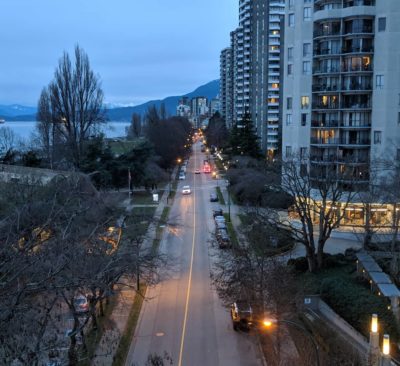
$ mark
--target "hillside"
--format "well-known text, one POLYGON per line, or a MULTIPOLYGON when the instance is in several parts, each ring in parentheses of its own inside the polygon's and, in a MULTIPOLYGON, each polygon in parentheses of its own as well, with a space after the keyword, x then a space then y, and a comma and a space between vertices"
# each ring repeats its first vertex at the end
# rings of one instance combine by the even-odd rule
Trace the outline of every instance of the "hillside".
MULTIPOLYGON (((163 102, 165 104, 166 110, 168 115, 175 115, 178 102, 182 96, 171 96, 160 100, 154 100, 132 107, 124 107, 108 109, 107 112, 108 119, 111 121, 130 121, 133 113, 144 115, 150 105, 155 105, 158 109, 163 102)), ((37 119, 35 115, 36 109, 32 107, 27 107, 16 105, 11 106, 0 106, 0 117, 4 118, 8 121, 33 121, 37 119)), ((190 98, 201 96, 206 97, 210 99, 216 97, 219 93, 219 80, 215 80, 199 87, 193 91, 184 95, 190 98)))

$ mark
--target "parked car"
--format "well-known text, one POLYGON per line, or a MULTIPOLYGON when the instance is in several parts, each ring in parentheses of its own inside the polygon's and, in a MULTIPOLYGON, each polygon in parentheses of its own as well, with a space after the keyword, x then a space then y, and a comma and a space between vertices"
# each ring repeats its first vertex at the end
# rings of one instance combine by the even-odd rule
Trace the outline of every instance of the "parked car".
POLYGON ((215 221, 217 231, 219 229, 226 229, 226 225, 225 221, 220 220, 216 220, 218 221, 215 221))
POLYGON ((238 329, 249 331, 253 324, 253 312, 251 306, 245 301, 239 300, 231 305, 231 316, 233 324, 233 328, 236 332, 238 329))
POLYGON ((230 248, 231 246, 231 244, 229 236, 226 230, 220 230, 217 235, 217 239, 219 246, 219 248, 223 249, 230 248))
POLYGON ((211 193, 210 196, 210 202, 218 202, 218 197, 215 193, 211 193))
POLYGON ((214 209, 213 212, 213 217, 215 218, 217 216, 222 216, 223 218, 223 209, 221 208, 217 208, 219 209, 214 209))
POLYGON ((220 238, 224 237, 228 237, 228 233, 227 233, 226 229, 217 229, 215 233, 216 240, 219 245, 220 241, 220 238))
POLYGON ((201 173, 200 169, 196 169, 195 172, 195 174, 200 174, 201 173))
POLYGON ((76 312, 79 313, 85 313, 89 311, 89 304, 86 296, 85 296, 81 294, 74 297, 74 307, 76 312))
POLYGON ((187 195, 187 194, 191 194, 191 191, 190 186, 186 185, 187 186, 183 186, 182 193, 182 194, 187 195))
POLYGON ((179 180, 185 180, 185 174, 184 173, 180 173, 179 178, 179 180))

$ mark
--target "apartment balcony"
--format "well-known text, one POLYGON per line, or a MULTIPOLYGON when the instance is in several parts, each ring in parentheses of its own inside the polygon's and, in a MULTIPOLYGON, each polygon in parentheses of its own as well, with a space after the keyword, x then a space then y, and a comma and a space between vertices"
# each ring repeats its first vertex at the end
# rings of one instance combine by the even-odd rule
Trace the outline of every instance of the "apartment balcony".
POLYGON ((339 145, 343 145, 353 147, 365 146, 369 146, 371 145, 371 141, 370 138, 357 138, 353 139, 344 137, 339 139, 339 145))
POLYGON ((326 122, 314 120, 312 121, 311 122, 311 127, 314 128, 335 128, 339 127, 339 122, 340 121, 336 120, 324 121, 326 122))
POLYGON ((311 137, 310 139, 310 143, 316 145, 338 145, 340 141, 340 139, 338 138, 325 138, 311 137))
POLYGON ((374 52, 374 48, 372 47, 347 47, 343 48, 341 53, 344 54, 362 54, 367 53, 369 54, 374 52))
POLYGON ((312 109, 315 110, 332 110, 339 109, 339 103, 325 103, 327 104, 321 103, 313 103, 312 105, 312 109))
POLYGON ((353 83, 353 84, 346 85, 334 84, 330 85, 324 84, 313 84, 312 87, 312 91, 316 93, 342 92, 346 93, 347 92, 367 92, 372 91, 372 85, 368 83, 368 84, 353 83))

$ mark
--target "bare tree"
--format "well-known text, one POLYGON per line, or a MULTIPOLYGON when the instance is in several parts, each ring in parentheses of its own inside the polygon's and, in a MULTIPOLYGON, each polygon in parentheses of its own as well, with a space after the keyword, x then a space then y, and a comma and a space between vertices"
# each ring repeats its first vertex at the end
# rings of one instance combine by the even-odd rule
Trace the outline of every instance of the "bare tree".
POLYGON ((330 237, 333 230, 339 227, 339 223, 343 220, 346 209, 356 195, 357 190, 354 188, 357 180, 352 171, 345 169, 337 169, 335 164, 322 165, 318 167, 308 167, 308 159, 294 157, 282 163, 282 178, 281 185, 284 190, 295 198, 293 206, 293 210, 300 221, 299 225, 291 219, 282 223, 293 232, 297 240, 305 246, 309 269, 312 272, 322 267, 325 244, 330 237))
POLYGON ((96 133, 99 125, 105 121, 105 113, 103 105, 103 92, 101 88, 99 77, 95 75, 90 66, 89 58, 82 48, 76 45, 74 65, 70 59, 69 53, 64 53, 55 72, 54 78, 41 94, 38 105, 38 130, 42 137, 45 146, 49 146, 50 141, 54 151, 57 140, 65 148, 64 152, 75 166, 79 167, 85 142, 92 135, 96 133))
POLYGON ((140 137, 142 132, 142 124, 141 115, 134 113, 133 112, 130 126, 128 128, 127 134, 128 138, 132 139, 140 137))
POLYGON ((9 127, 0 127, 0 154, 4 155, 6 154, 14 148, 16 143, 16 138, 15 134, 11 128, 9 127))

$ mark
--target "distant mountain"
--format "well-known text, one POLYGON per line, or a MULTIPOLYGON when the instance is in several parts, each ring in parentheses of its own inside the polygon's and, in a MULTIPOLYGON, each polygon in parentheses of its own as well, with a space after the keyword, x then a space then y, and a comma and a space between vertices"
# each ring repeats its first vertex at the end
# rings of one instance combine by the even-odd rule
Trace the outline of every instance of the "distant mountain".
POLYGON ((10 120, 10 118, 24 115, 34 115, 38 109, 34 107, 29 107, 16 104, 12 104, 14 105, 0 105, 0 116, 4 118, 4 117, 8 117, 10 120))
MULTIPOLYGON (((175 115, 177 106, 179 99, 183 96, 171 96, 161 100, 153 100, 140 105, 135 106, 131 107, 125 107, 110 109, 107 112, 110 121, 130 121, 133 113, 136 113, 141 115, 145 114, 149 106, 154 105, 158 108, 160 107, 161 103, 165 104, 167 114, 171 115, 175 115)), ((193 91, 184 95, 190 98, 201 96, 207 97, 208 99, 215 98, 219 93, 219 87, 220 83, 219 80, 215 80, 199 87, 193 91)))
MULTIPOLYGON (((107 116, 110 121, 130 121, 133 113, 144 115, 150 105, 155 105, 158 109, 163 102, 165 105, 166 111, 168 115, 175 115, 178 102, 182 96, 171 96, 160 100, 153 100, 136 106, 128 107, 111 108, 107 109, 107 116)), ((0 105, 0 118, 4 118, 8 121, 35 121, 37 109, 33 107, 27 107, 19 105, 12 105, 6 106, 0 105)), ((207 97, 209 99, 215 98, 219 93, 219 87, 220 83, 219 80, 215 80, 199 87, 193 91, 184 95, 190 98, 201 96, 207 97)))

